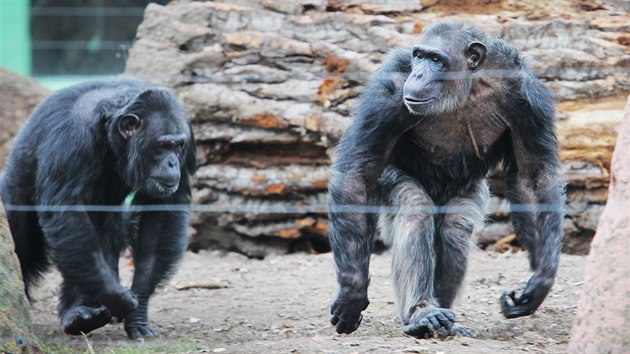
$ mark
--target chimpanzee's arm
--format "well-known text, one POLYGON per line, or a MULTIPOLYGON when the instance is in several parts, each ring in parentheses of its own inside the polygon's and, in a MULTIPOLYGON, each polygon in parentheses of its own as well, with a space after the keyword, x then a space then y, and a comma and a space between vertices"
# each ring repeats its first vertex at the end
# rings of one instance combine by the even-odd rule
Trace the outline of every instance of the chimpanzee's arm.
MULTIPOLYGON (((90 298, 99 300, 117 317, 123 317, 137 306, 137 299, 131 291, 119 283, 117 271, 110 265, 111 254, 103 245, 102 235, 108 232, 103 225, 95 224, 88 212, 79 210, 71 211, 45 210, 39 213, 39 221, 49 246, 52 251, 52 256, 68 285, 78 289, 90 298)), ((63 133, 67 136, 60 138, 55 135, 43 142, 37 171, 36 192, 38 204, 43 207, 58 208, 65 206, 80 207, 92 204, 91 197, 96 188, 95 181, 102 173, 102 159, 94 137, 90 137, 89 127, 78 126, 71 126, 63 133), (70 140, 74 144, 66 144, 70 140)))
POLYGON ((372 247, 376 216, 373 211, 357 210, 356 206, 364 208, 374 206, 378 179, 386 164, 390 154, 400 136, 409 128, 418 117, 411 117, 403 104, 401 87, 409 72, 405 63, 411 59, 411 52, 399 51, 394 54, 364 91, 359 103, 354 112, 353 122, 338 144, 334 163, 331 169, 329 186, 330 218, 329 238, 338 270, 337 279, 340 287, 331 309, 331 323, 336 326, 337 333, 351 333, 360 325, 361 313, 368 305, 367 292, 369 281, 369 261, 372 247))
POLYGON ((530 266, 534 273, 520 297, 516 297, 514 292, 503 294, 501 298, 502 311, 505 317, 512 318, 529 315, 536 311, 547 295, 554 281, 558 266, 563 234, 564 189, 559 177, 558 141, 554 129, 555 120, 552 94, 539 82, 532 77, 525 77, 521 85, 521 90, 524 100, 524 104, 513 120, 511 130, 513 146, 513 154, 507 158, 507 175, 508 197, 511 203, 517 207, 513 209, 512 218, 517 235, 525 244, 529 252, 530 266))

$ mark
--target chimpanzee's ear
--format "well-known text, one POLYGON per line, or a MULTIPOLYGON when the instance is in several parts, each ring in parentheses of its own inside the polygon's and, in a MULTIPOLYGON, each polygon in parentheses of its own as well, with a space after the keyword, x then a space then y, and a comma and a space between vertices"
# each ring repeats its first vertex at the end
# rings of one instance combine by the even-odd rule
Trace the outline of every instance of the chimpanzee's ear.
POLYGON ((130 114, 126 114, 119 118, 118 123, 118 130, 122 136, 126 139, 130 138, 134 135, 141 124, 141 120, 137 115, 129 113, 130 114))
POLYGON ((168 91, 162 88, 151 87, 153 88, 148 88, 138 94, 134 101, 137 102, 159 102, 163 101, 163 97, 168 94, 168 91))
POLYGON ((131 138, 142 124, 142 119, 136 114, 129 112, 141 112, 148 107, 158 107, 164 103, 163 97, 165 90, 158 88, 148 88, 132 92, 127 92, 120 95, 109 107, 115 108, 112 114, 114 117, 118 116, 117 127, 120 134, 126 139, 131 138))
POLYGON ((469 43, 464 53, 466 57, 467 63, 469 70, 476 70, 480 69, 486 59, 487 49, 485 45, 477 41, 472 41, 474 42, 469 43))

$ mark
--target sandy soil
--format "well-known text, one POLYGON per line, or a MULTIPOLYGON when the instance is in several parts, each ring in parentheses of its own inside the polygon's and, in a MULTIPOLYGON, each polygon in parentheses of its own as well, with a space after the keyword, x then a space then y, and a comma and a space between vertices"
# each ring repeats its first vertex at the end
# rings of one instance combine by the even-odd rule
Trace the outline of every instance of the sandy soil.
MULTIPOLYGON (((477 251, 472 255, 465 285, 454 308, 460 325, 467 327, 476 335, 476 339, 458 338, 446 340, 419 340, 404 335, 396 315, 389 276, 389 254, 374 255, 371 266, 372 282, 369 293, 371 304, 365 312, 362 326, 352 335, 337 335, 329 322, 329 304, 336 290, 332 254, 313 255, 301 254, 268 257, 263 260, 253 260, 237 254, 214 251, 186 254, 183 264, 174 278, 151 299, 150 316, 153 327, 159 334, 159 338, 145 341, 127 341, 122 324, 109 325, 90 334, 87 339, 62 334, 55 312, 57 287, 60 281, 59 273, 51 273, 34 292, 33 317, 36 332, 49 347, 58 351, 85 351, 89 342, 96 352, 138 352, 311 353, 497 353, 556 353, 565 351, 575 317, 576 303, 580 293, 585 257, 563 255, 558 278, 550 295, 534 316, 506 321, 499 313, 498 298, 502 291, 522 287, 529 275, 525 253, 498 253, 477 251), (220 284, 225 288, 177 290, 178 286, 220 284)), ((133 269, 128 260, 122 259, 121 274, 125 283, 129 284, 133 269)))

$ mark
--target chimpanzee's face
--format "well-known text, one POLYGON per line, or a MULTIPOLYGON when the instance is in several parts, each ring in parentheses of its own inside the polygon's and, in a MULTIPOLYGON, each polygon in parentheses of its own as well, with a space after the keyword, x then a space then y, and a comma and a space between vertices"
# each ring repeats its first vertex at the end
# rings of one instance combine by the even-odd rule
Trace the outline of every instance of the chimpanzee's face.
POLYGON ((403 102, 412 114, 435 114, 454 110, 458 105, 466 100, 471 86, 470 74, 479 68, 485 59, 486 49, 484 45, 478 42, 472 42, 462 46, 449 39, 447 33, 442 36, 425 36, 420 38, 420 43, 414 46, 412 50, 412 69, 403 87, 403 102))
POLYGON ((150 103, 139 106, 145 109, 136 109, 126 113, 118 119, 118 131, 126 141, 127 164, 125 172, 127 182, 132 189, 155 197, 163 197, 173 194, 178 190, 186 152, 187 142, 191 140, 190 131, 185 114, 182 110, 173 108, 150 110, 150 103))

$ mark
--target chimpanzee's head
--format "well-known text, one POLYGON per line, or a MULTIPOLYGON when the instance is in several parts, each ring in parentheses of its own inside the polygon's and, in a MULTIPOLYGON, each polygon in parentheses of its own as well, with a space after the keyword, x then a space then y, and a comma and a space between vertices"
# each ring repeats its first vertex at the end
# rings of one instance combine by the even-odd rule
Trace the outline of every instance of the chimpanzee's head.
POLYGON ((173 194, 180 188, 180 178, 186 178, 195 172, 196 151, 192 130, 184 109, 171 92, 162 88, 148 88, 135 93, 108 121, 108 136, 111 148, 118 160, 117 168, 119 174, 128 187, 135 191, 159 198, 173 194))
POLYGON ((472 74, 483 66, 487 52, 486 46, 481 42, 485 39, 484 35, 473 28, 460 22, 443 22, 425 29, 419 39, 418 43, 412 49, 411 71, 403 87, 403 102, 412 114, 435 114, 454 110, 468 99, 472 83, 472 74))

